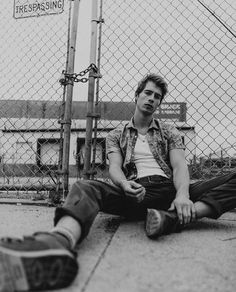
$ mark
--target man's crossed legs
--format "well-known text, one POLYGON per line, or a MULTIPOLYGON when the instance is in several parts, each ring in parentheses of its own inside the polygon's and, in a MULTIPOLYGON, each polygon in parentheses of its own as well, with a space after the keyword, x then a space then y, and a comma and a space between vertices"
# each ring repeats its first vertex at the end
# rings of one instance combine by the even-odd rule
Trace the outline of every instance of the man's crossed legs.
MULTIPOLYGON (((140 204, 125 196, 124 192, 118 187, 99 181, 89 181, 81 180, 73 185, 63 206, 56 209, 54 223, 55 227, 48 233, 36 233, 32 236, 25 237, 21 239, 5 238, 0 241, 0 264, 4 269, 4 275, 0 284, 0 291, 8 291, 7 289, 14 291, 25 291, 57 289, 68 286, 76 277, 78 270, 78 265, 74 246, 86 237, 95 218, 99 211, 134 219, 144 219, 147 237, 156 238, 162 235, 177 231, 184 227, 180 225, 176 212, 167 211, 175 197, 175 189, 172 183, 167 179, 157 176, 138 180, 146 189, 145 199, 140 204)), ((205 182, 195 183, 190 186, 190 198, 195 204, 197 219, 205 217, 217 218, 223 213, 236 207, 236 173, 205 182)))

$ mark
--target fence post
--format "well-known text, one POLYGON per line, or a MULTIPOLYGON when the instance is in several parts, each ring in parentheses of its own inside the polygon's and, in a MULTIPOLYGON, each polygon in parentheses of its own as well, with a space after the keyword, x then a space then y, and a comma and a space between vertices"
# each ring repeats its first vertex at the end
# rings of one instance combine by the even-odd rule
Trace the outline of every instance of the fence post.
MULTIPOLYGON (((100 71, 101 52, 101 48, 102 30, 102 24, 104 23, 104 19, 102 18, 103 4, 103 0, 100 0, 99 24, 98 33, 99 31, 98 38, 98 47, 97 66, 99 73, 100 71)), ((94 131, 93 148, 92 159, 91 164, 92 170, 91 179, 94 179, 94 176, 96 172, 94 171, 95 167, 96 159, 96 149, 97 137, 98 129, 97 131, 98 123, 98 115, 96 119, 95 117, 94 127, 94 131)), ((95 112, 98 112, 99 96, 99 78, 97 78, 96 85, 96 94, 94 109, 95 112)))
MULTIPOLYGON (((73 78, 68 78, 66 94, 65 108, 64 121, 63 120, 64 128, 63 154, 62 170, 63 172, 63 195, 66 196, 68 192, 69 186, 69 162, 70 146, 71 126, 72 110, 72 106, 73 88, 74 82, 73 78)), ((79 8, 80 0, 75 0, 74 3, 70 38, 69 43, 68 60, 67 73, 69 77, 74 73, 74 66, 75 54, 76 42, 78 22, 79 8)))
MULTIPOLYGON (((93 125, 93 119, 96 117, 94 113, 94 98, 95 78, 96 78, 94 70, 91 70, 89 74, 88 95, 87 111, 86 128, 85 151, 85 153, 83 175, 84 178, 89 179, 91 174, 92 174, 90 170, 91 154, 92 137, 93 125)), ((97 27, 98 23, 97 14, 97 0, 92 0, 92 5, 91 32, 90 55, 90 64, 95 64, 96 62, 97 38, 97 27)))

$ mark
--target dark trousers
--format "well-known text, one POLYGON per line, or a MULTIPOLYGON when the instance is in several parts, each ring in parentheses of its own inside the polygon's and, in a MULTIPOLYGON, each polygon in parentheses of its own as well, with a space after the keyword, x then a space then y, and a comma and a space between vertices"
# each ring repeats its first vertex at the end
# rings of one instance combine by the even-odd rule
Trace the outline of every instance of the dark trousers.
MULTIPOLYGON (((63 206, 56 209, 54 223, 56 225, 60 218, 66 215, 71 216, 79 222, 82 228, 82 232, 81 241, 86 237, 95 218, 99 211, 115 215, 119 215, 131 219, 144 219, 147 212, 147 208, 152 208, 164 210, 168 209, 175 197, 176 191, 172 182, 164 177, 156 176, 152 176, 135 180, 146 188, 146 194, 144 200, 140 203, 135 202, 132 198, 125 196, 123 190, 116 186, 96 180, 81 180, 73 184, 69 193, 63 206)), ((200 201, 205 203, 212 207, 213 213, 211 217, 215 219, 225 212, 236 208, 236 172, 206 181, 193 183, 189 186, 190 198, 193 202, 200 201)))

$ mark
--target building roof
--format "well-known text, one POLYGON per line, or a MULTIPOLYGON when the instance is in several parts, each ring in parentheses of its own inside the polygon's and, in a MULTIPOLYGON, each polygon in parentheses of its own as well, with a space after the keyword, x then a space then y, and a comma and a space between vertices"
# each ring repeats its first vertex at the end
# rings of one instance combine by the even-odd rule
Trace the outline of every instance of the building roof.
MULTIPOLYGON (((61 127, 60 122, 62 119, 61 114, 63 108, 63 104, 57 101, 19 100, 0 100, 0 127, 4 132, 9 131, 50 131, 54 130, 58 131, 61 127)), ((105 130, 109 130, 129 120, 133 115, 135 107, 135 103, 125 102, 100 102, 94 111, 101 117, 99 119, 98 128, 105 130)), ((174 121, 177 127, 181 127, 183 130, 193 128, 185 123, 186 113, 186 103, 164 103, 155 116, 161 119, 168 118, 168 121, 172 122, 174 121)), ((86 128, 87 102, 72 102, 72 130, 83 130, 86 128)))

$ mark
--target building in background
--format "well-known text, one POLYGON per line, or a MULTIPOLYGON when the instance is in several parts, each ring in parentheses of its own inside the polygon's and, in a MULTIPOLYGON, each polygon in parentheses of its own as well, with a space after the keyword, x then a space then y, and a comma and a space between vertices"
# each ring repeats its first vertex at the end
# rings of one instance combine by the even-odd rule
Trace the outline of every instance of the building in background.
MULTIPOLYGON (((40 176, 42 172, 50 170, 57 170, 60 157, 61 145, 61 134, 60 121, 61 103, 37 101, 9 100, 7 101, 0 101, 0 106, 5 114, 1 119, 0 130, 1 130, 0 145, 1 167, 0 171, 2 176, 12 174, 15 176, 40 176)), ((135 104, 126 102, 100 102, 96 108, 96 112, 100 116, 95 147, 92 147, 92 154, 94 165, 102 172, 102 176, 107 175, 107 164, 105 139, 109 131, 116 127, 127 122, 131 118, 134 111, 135 104)), ((74 102, 72 108, 73 113, 72 118, 69 166, 70 164, 70 176, 75 177, 81 177, 84 160, 87 102, 74 102)), ((194 127, 186 124, 186 103, 163 103, 156 115, 160 119, 176 125, 182 135, 183 141, 186 146, 186 155, 187 161, 191 161, 196 154, 196 135, 194 127)))

